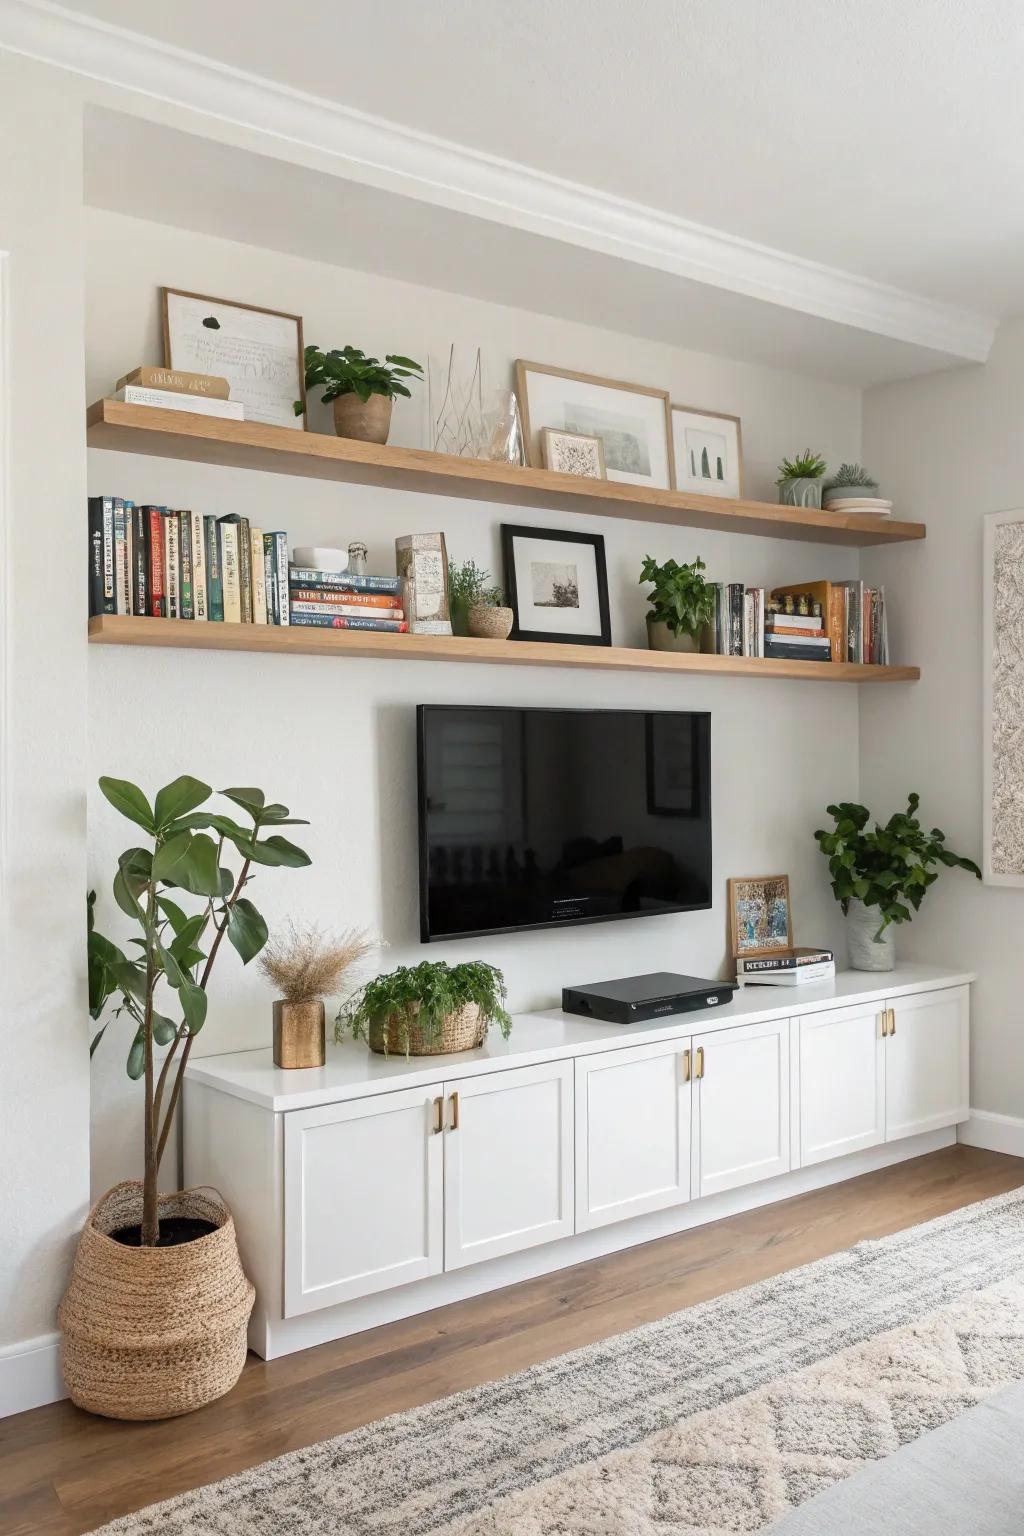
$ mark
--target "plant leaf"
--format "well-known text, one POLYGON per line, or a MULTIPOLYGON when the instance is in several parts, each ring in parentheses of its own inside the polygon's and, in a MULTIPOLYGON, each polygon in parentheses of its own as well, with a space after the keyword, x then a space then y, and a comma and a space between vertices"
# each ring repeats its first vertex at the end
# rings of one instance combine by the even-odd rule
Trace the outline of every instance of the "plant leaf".
POLYGON ((99 787, 107 800, 123 815, 144 828, 147 832, 156 833, 154 814, 145 795, 138 787, 130 782, 102 775, 98 781, 99 787))
POLYGON ((90 1043, 89 1052, 90 1058, 93 1056, 108 1027, 108 1024, 104 1024, 93 1037, 90 1043))
POLYGON ((261 914, 247 898, 240 898, 229 908, 227 935, 242 960, 243 964, 248 964, 265 946, 268 936, 267 926, 261 914))
POLYGON ((282 837, 274 835, 261 841, 251 840, 241 851, 254 862, 270 866, 302 867, 311 864, 311 858, 302 850, 282 837))
POLYGON ((154 1041, 159 1045, 164 1046, 171 1044, 178 1032, 178 1026, 170 1019, 154 1011, 152 1015, 152 1024, 154 1041))
POLYGON ((154 815, 157 830, 163 830, 171 822, 194 809, 208 799, 213 792, 211 787, 188 775, 183 775, 158 791, 154 806, 154 815))
POLYGON ((192 920, 187 915, 178 905, 164 895, 159 895, 158 900, 158 905, 165 914, 175 935, 179 934, 186 923, 192 920))
POLYGON ((265 793, 257 788, 247 787, 237 787, 220 791, 224 796, 247 811, 251 816, 262 812, 265 802, 265 793))
POLYGON ((177 882, 196 895, 219 896, 221 892, 216 844, 207 834, 199 832, 193 835, 187 855, 176 867, 177 882))
POLYGON ((208 999, 205 991, 189 979, 179 990, 179 997, 190 1034, 195 1035, 201 1030, 206 1019, 208 999))
POLYGON ((142 1077, 145 1069, 145 1034, 143 1026, 139 1026, 128 1054, 126 1065, 127 1075, 133 1080, 137 1080, 142 1077))
POLYGON ((188 831, 180 831, 163 841, 155 852, 152 863, 152 873, 154 878, 158 880, 174 879, 177 884, 176 871, 188 854, 193 835, 188 831))

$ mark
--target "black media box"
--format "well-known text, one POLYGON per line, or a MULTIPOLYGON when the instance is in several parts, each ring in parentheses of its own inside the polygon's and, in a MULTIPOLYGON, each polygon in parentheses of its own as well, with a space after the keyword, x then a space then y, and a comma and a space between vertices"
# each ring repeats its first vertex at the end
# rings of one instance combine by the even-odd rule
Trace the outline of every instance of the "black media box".
POLYGON ((562 1011, 607 1022, 624 1024, 723 1005, 730 1001, 736 989, 735 983, 718 983, 695 977, 663 972, 562 989, 562 1011))

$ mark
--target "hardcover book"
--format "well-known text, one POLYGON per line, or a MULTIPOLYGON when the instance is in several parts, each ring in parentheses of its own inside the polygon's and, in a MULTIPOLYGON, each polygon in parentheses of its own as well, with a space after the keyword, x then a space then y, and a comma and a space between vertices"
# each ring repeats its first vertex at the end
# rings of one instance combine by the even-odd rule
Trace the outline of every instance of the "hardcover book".
POLYGON ((136 368, 118 380, 116 388, 120 391, 132 385, 151 390, 204 396, 215 399, 228 400, 230 391, 228 379, 217 376, 144 365, 136 368))
POLYGON ((250 527, 250 577, 252 593, 252 622, 264 625, 268 623, 267 604, 267 593, 265 579, 265 557, 263 531, 256 527, 250 527))
POLYGON ((167 606, 164 575, 165 568, 164 525, 163 509, 148 505, 145 510, 145 544, 149 597, 148 612, 150 616, 167 617, 167 606))
POLYGON ((332 572, 300 567, 292 565, 289 569, 290 585, 317 588, 346 588, 351 591, 379 592, 397 594, 401 588, 397 577, 373 575, 357 575, 347 572, 332 572))
POLYGON ((242 606, 239 544, 240 540, 239 520, 235 515, 219 520, 218 527, 221 543, 221 560, 223 591, 223 613, 225 622, 242 623, 242 606))
POLYGON ((113 399, 126 404, 160 408, 240 421, 244 420, 244 407, 242 402, 215 398, 208 396, 147 388, 137 385, 128 385, 116 391, 113 399))
POLYGON ((409 632, 408 622, 387 619, 350 617, 337 617, 320 614, 298 614, 292 613, 291 624, 296 627, 315 627, 394 632, 409 632))
POLYGON ((208 586, 206 564, 205 535, 204 519, 202 513, 191 512, 187 514, 190 521, 190 543, 192 560, 193 614, 196 621, 204 621, 208 620, 208 586))
POLYGON ((290 621, 289 604, 289 552, 287 535, 282 531, 276 531, 266 536, 273 540, 273 555, 276 590, 275 606, 277 614, 276 622, 287 627, 290 621))
POLYGON ((204 539, 207 581, 207 602, 209 621, 223 622, 225 617, 224 606, 224 592, 222 576, 221 546, 216 517, 211 514, 205 514, 203 518, 204 539))
POLYGON ((192 620, 194 616, 191 537, 192 530, 191 513, 187 511, 179 511, 174 514, 178 528, 179 568, 179 616, 185 620, 192 620))

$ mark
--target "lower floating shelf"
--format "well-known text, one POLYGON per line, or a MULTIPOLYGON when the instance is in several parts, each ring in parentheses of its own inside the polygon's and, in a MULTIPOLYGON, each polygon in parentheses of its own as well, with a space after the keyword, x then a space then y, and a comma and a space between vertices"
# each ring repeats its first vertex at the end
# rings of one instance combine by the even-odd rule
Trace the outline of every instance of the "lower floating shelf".
POLYGON ((917 681, 921 670, 912 666, 886 666, 734 657, 601 646, 273 626, 118 616, 100 616, 89 619, 89 639, 92 644, 154 646, 204 650, 225 650, 358 658, 553 666, 857 683, 917 681))

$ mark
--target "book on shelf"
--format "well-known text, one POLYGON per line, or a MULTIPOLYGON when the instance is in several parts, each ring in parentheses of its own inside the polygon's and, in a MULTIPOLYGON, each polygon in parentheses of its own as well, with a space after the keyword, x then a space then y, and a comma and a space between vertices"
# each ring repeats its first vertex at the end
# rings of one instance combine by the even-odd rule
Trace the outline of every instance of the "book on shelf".
POLYGON ((203 514, 203 536, 207 583, 207 601, 208 617, 211 622, 224 622, 224 595, 222 575, 221 542, 216 518, 211 514, 203 514))
POLYGON ((404 633, 409 632, 409 623, 403 620, 375 618, 331 616, 320 613, 310 614, 297 614, 293 611, 291 617, 291 624, 296 627, 314 627, 404 633))
POLYGON ((289 556, 287 535, 282 530, 264 534, 265 542, 269 544, 271 551, 274 590, 273 601, 274 623, 287 626, 290 621, 289 588, 289 556))
POLYGON ((738 956, 736 962, 737 972, 748 975, 801 970, 805 968, 834 961, 834 951, 827 947, 792 946, 769 954, 750 956, 738 956))
POLYGON ((737 973, 737 985, 744 986, 770 985, 791 987, 815 984, 831 980, 835 978, 835 965, 833 960, 807 966, 798 970, 749 973, 737 973))
POLYGON ((137 386, 144 389, 190 395, 197 395, 213 399, 228 400, 230 391, 229 381, 222 377, 155 366, 141 365, 119 379, 116 386, 117 392, 131 386, 137 386))
POLYGON ((400 599, 397 593, 368 592, 351 588, 337 588, 323 589, 295 586, 291 588, 292 603, 300 602, 311 603, 327 606, 340 602, 356 602, 369 608, 384 610, 400 606, 400 599))
POLYGON ((384 607, 365 605, 358 601, 358 594, 350 594, 354 601, 350 602, 340 601, 328 604, 310 603, 291 599, 291 614, 314 616, 318 614, 330 617, 360 617, 402 620, 405 616, 403 609, 397 605, 384 607))
POLYGON ((315 590, 337 588, 357 592, 373 592, 389 594, 399 594, 400 584, 398 577, 371 575, 356 575, 352 573, 321 570, 289 565, 289 581, 292 587, 307 587, 315 590))
POLYGON ((266 554, 262 529, 250 525, 250 569, 252 622, 264 625, 268 623, 266 573, 266 554))
POLYGON ((194 598, 191 514, 185 510, 173 513, 178 525, 179 575, 179 616, 185 620, 192 620, 194 616, 194 598))
POLYGON ((173 511, 167 509, 164 513, 164 580, 167 603, 167 618, 182 619, 181 602, 180 526, 177 514, 173 511))
POLYGON ((193 618, 197 621, 209 621, 208 581, 204 519, 201 513, 190 511, 181 515, 189 520, 192 569, 193 599, 193 618))
POLYGON ((182 393, 169 390, 149 388, 134 384, 128 384, 116 391, 112 399, 131 405, 160 408, 240 421, 245 419, 243 402, 190 393, 182 393))

